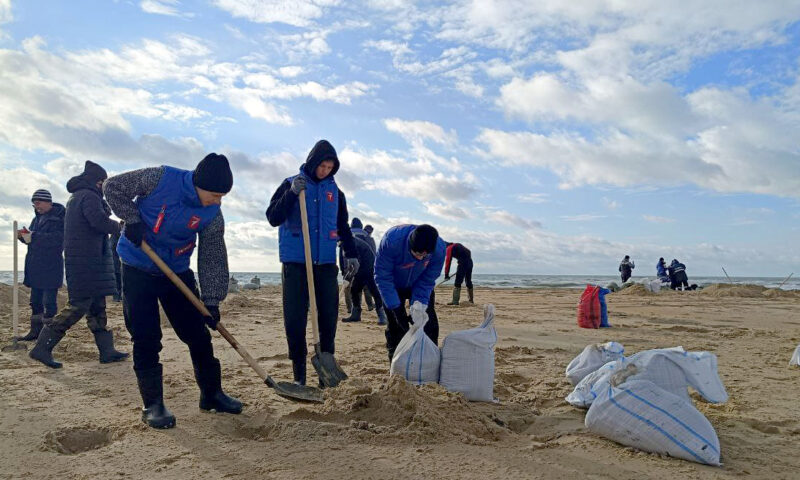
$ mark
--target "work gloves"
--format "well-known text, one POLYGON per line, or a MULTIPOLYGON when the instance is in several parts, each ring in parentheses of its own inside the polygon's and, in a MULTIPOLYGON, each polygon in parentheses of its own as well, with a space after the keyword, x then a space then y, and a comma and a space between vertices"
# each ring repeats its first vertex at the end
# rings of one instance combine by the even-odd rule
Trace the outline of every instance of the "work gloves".
POLYGON ((360 264, 357 258, 345 258, 345 266, 344 264, 345 271, 344 276, 348 278, 353 278, 356 274, 360 268, 360 264))
POLYGON ((218 324, 220 320, 220 314, 219 307, 217 306, 206 305, 206 308, 210 314, 210 316, 203 315, 204 322, 213 330, 216 330, 218 324))
POLYGON ((141 247, 142 242, 144 238, 146 230, 146 225, 142 222, 139 222, 131 224, 126 222, 123 232, 125 237, 132 243, 137 247, 141 247))
POLYGON ((306 178, 301 175, 297 175, 294 179, 291 184, 291 191, 299 196, 300 192, 306 189, 306 178))
POLYGON ((449 275, 445 275, 444 280, 447 281, 452 277, 449 275))
POLYGON ((18 238, 22 240, 25 244, 30 244, 32 240, 32 232, 23 227, 23 229, 19 230, 18 231, 18 238))
POLYGON ((396 308, 392 310, 395 319, 398 325, 404 332, 408 331, 410 327, 411 319, 406 312, 404 307, 402 304, 396 308))

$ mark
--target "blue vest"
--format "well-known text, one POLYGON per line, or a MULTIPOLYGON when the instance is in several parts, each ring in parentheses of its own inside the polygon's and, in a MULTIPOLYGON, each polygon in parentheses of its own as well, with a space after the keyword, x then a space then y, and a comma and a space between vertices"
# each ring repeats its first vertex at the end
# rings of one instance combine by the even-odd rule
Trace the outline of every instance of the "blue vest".
MULTIPOLYGON (((314 264, 335 264, 337 242, 339 238, 337 226, 338 210, 338 188, 332 176, 326 178, 318 182, 311 179, 302 171, 298 174, 306 177, 306 197, 312 260, 314 264)), ((279 255, 281 263, 305 263, 305 258, 300 210, 300 203, 298 198, 287 218, 279 227, 279 255)), ((295 176, 286 179, 290 184, 295 176)))
MULTIPOLYGON (((195 189, 192 178, 194 172, 165 166, 163 175, 155 189, 147 197, 138 197, 135 201, 138 207, 140 218, 147 227, 145 240, 166 264, 176 273, 182 273, 190 269, 190 259, 197 242, 197 233, 203 230, 220 212, 220 205, 203 207, 195 189)), ((160 270, 141 249, 137 248, 123 235, 118 242, 117 251, 122 261, 128 265, 153 274, 161 274, 160 270)))

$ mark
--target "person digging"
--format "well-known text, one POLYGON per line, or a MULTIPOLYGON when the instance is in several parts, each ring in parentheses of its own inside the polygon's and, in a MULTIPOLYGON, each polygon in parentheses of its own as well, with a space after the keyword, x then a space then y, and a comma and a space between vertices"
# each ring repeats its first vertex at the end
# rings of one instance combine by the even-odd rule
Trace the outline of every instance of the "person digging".
POLYGON ((466 281, 469 303, 474 303, 474 292, 472 280, 473 263, 470 250, 459 243, 449 243, 446 250, 445 271, 445 281, 450 279, 450 268, 452 259, 455 258, 458 262, 452 300, 446 305, 459 305, 462 282, 466 281))

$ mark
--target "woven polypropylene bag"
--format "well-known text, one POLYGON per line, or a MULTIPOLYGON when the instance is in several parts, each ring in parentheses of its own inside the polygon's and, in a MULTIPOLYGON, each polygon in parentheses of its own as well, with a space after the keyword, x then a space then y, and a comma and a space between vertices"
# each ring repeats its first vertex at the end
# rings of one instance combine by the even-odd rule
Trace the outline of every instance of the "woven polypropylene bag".
POLYGON ((484 307, 484 321, 476 328, 453 332, 444 339, 441 350, 440 383, 449 391, 462 392, 467 400, 493 402, 494 368, 494 348, 497 341, 497 334, 493 324, 495 310, 494 305, 489 304, 484 307))

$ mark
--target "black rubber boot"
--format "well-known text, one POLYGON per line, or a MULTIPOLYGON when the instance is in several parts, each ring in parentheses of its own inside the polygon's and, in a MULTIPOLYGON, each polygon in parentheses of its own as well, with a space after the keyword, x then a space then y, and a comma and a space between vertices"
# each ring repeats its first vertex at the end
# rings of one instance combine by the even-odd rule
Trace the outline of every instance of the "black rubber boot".
POLYGON ((349 323, 356 322, 360 322, 361 318, 362 308, 358 305, 354 305, 350 316, 342 319, 342 322, 349 323))
POLYGON ((374 299, 368 290, 364 290, 364 298, 367 308, 368 311, 371 311, 375 309, 374 299))
POLYGON ((474 303, 474 289, 472 288, 468 288, 468 299, 469 303, 474 303))
POLYGON ((301 361, 294 361, 292 362, 294 382, 295 384, 304 386, 306 383, 306 362, 305 358, 301 361))
POLYGON ((43 314, 36 314, 30 316, 30 331, 25 335, 21 337, 16 337, 16 340, 21 341, 32 341, 37 339, 43 327, 43 314))
POLYGON ((453 292, 453 298, 451 302, 447 303, 447 305, 459 305, 460 299, 460 297, 461 287, 454 287, 453 292))
POLYGON ((238 414, 242 412, 243 405, 239 400, 227 395, 222 391, 221 384, 221 368, 218 360, 214 359, 209 365, 203 367, 202 369, 195 367, 195 377, 201 392, 199 404, 200 409, 208 411, 215 411, 219 413, 227 413, 238 414))
POLYGON ((384 307, 379 307, 376 312, 378 317, 378 325, 386 325, 388 322, 386 314, 384 307))
POLYGON ((163 397, 162 366, 160 365, 150 369, 135 371, 144 406, 142 410, 142 421, 152 428, 163 429, 173 428, 176 423, 176 417, 164 406, 163 397))
POLYGON ((125 360, 129 355, 128 353, 120 352, 115 350, 113 342, 113 336, 111 331, 105 330, 107 331, 100 331, 94 332, 95 341, 99 351, 99 359, 100 363, 111 363, 125 360))
POLYGON ((37 342, 33 349, 29 353, 29 357, 38 361, 51 368, 61 368, 62 364, 54 360, 52 356, 52 350, 64 336, 64 334, 58 333, 53 330, 48 326, 43 326, 43 327, 38 337, 37 342))

